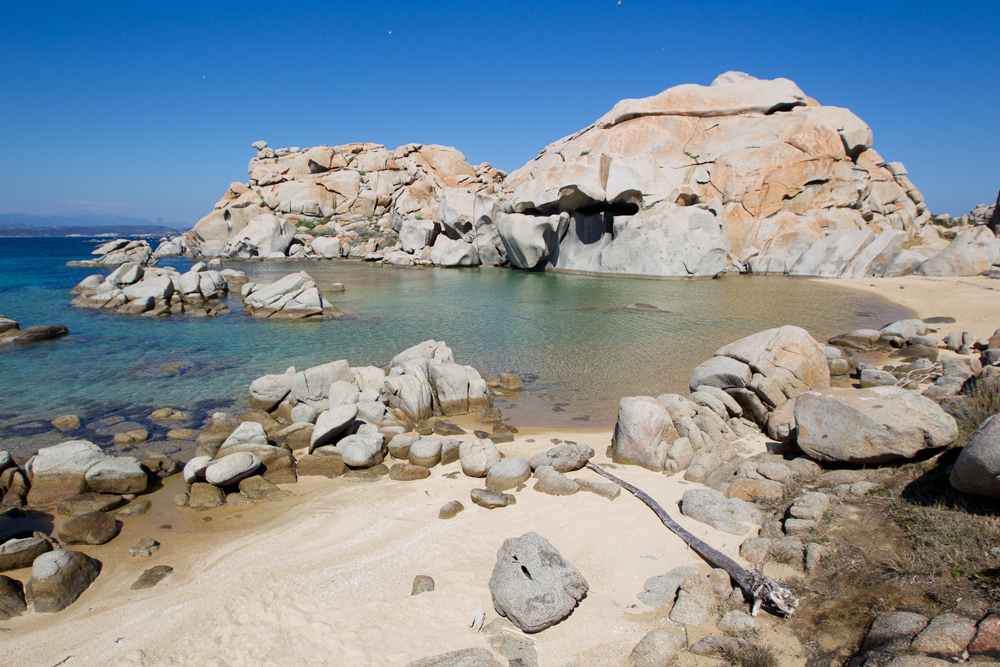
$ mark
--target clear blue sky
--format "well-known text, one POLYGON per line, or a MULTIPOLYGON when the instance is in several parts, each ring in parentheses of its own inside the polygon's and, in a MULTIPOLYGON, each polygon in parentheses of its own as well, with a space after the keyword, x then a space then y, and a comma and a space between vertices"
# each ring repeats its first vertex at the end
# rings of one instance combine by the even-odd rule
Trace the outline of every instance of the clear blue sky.
POLYGON ((679 83, 707 83, 724 70, 741 70, 761 78, 788 77, 822 103, 850 108, 873 128, 876 148, 886 159, 903 161, 935 213, 961 214, 979 203, 995 201, 1000 178, 1000 2, 751 2, 639 0, 467 2, 5 3, 0 34, 0 124, 6 157, 0 162, 0 212, 55 213, 101 212, 190 224, 208 212, 232 181, 246 181, 251 142, 263 138, 275 147, 370 141, 393 147, 410 142, 453 144, 473 163, 487 161, 508 171, 519 167, 550 142, 588 125, 621 98, 649 96, 679 83))

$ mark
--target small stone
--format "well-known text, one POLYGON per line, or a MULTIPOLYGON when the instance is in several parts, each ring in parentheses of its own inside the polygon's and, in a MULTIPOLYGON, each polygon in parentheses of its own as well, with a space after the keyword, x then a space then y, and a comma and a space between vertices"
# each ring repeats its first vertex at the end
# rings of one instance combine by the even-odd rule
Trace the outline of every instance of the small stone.
POLYGON ((255 475, 244 479, 239 482, 239 491, 247 498, 253 500, 260 500, 271 501, 292 495, 290 491, 284 490, 260 476, 255 475))
POLYGON ((411 596, 415 596, 427 592, 431 592, 435 590, 435 583, 433 578, 427 575, 417 575, 414 580, 411 592, 411 596))
POLYGON ((1000 660, 1000 612, 993 612, 979 623, 976 634, 972 642, 968 647, 970 659, 974 661, 984 660, 1000 660))
MULTIPOLYGON (((241 493, 231 493, 226 495, 225 502, 226 506, 241 506, 254 505, 253 501, 248 498, 241 493)), ((210 519, 210 517, 205 517, 206 519, 210 519)))
POLYGON ((735 637, 745 636, 751 634, 755 634, 761 630, 761 625, 757 620, 745 612, 738 610, 732 610, 723 615, 717 624, 718 629, 728 636, 735 637))
POLYGON ((153 587, 173 572, 173 567, 162 565, 145 570, 140 576, 130 587, 131 590, 140 590, 153 587))
POLYGON ((389 478, 398 481, 412 481, 426 478, 430 476, 430 471, 426 467, 401 463, 397 463, 392 466, 389 471, 389 478))
POLYGON ((580 572, 559 553, 551 543, 537 533, 529 532, 519 537, 506 539, 497 553, 497 560, 488 584, 495 610, 516 624, 522 631, 532 633, 546 629, 569 616, 590 587, 580 572))
POLYGON ((606 498, 612 501, 619 497, 622 488, 617 484, 612 482, 597 482, 581 479, 576 479, 575 481, 578 485, 580 490, 589 492, 606 498))
POLYGON ((804 535, 811 533, 818 523, 811 520, 790 518, 785 520, 784 525, 784 530, 786 534, 791 536, 804 535))
POLYGON ((198 482, 192 485, 189 496, 188 505, 191 509, 201 510, 210 509, 222 506, 225 502, 225 495, 222 489, 211 484, 198 482))
POLYGON ((317 453, 319 454, 305 455, 300 457, 297 462, 296 467, 297 474, 301 476, 324 476, 330 478, 338 477, 342 475, 347 471, 347 467, 339 455, 333 454, 317 453))
POLYGON ((638 599, 648 606, 658 609, 666 608, 668 612, 673 605, 682 582, 688 577, 696 573, 696 569, 689 567, 678 567, 663 575, 652 577, 646 580, 643 591, 637 595, 638 599))
POLYGON ((913 649, 924 652, 944 656, 949 656, 961 654, 975 637, 976 631, 976 625, 973 621, 953 613, 945 613, 931 619, 930 623, 914 638, 911 645, 913 649))
POLYGON ((166 435, 167 439, 176 440, 191 440, 200 433, 197 430, 180 428, 182 429, 171 429, 166 435))
POLYGON ((501 373, 499 377, 499 388, 508 392, 515 392, 522 391, 524 387, 522 379, 517 375, 510 373, 501 373))
POLYGON ((662 629, 656 629, 647 633, 634 648, 629 656, 629 664, 633 667, 664 667, 672 662, 680 649, 686 645, 685 637, 662 629))
POLYGON ((59 503, 56 510, 58 514, 73 517, 92 512, 104 512, 120 506, 122 502, 122 497, 118 495, 92 493, 88 492, 64 500, 59 503))
POLYGON ((773 502, 780 501, 784 496, 784 487, 780 482, 764 479, 737 479, 731 483, 727 492, 728 497, 750 502, 773 502))
POLYGON ((489 491, 502 491, 514 488, 531 478, 531 469, 527 460, 522 457, 518 457, 501 461, 490 468, 486 476, 486 486, 489 491))
POLYGON ((175 505, 179 508, 187 507, 189 504, 189 493, 180 493, 175 495, 174 499, 175 505))
POLYGON ((465 430, 453 423, 444 421, 439 419, 435 424, 433 432, 436 434, 445 436, 454 435, 463 435, 467 433, 465 430))
POLYGON ((102 512, 89 512, 68 520, 58 528, 58 535, 60 540, 68 544, 79 544, 98 545, 107 543, 118 534, 121 525, 114 518, 102 512))
POLYGON ((444 504, 439 511, 439 519, 447 520, 453 518, 465 509, 459 501, 455 500, 444 504))
POLYGON ((149 501, 141 501, 143 502, 134 503, 116 512, 114 516, 119 519, 136 517, 144 514, 149 511, 151 504, 149 501))
POLYGON ((490 439, 478 439, 464 442, 459 445, 459 459, 464 474, 471 477, 485 477, 491 468, 501 461, 500 453, 490 439))
POLYGON ((77 415, 62 415, 52 420, 51 424, 61 431, 67 431, 74 430, 80 427, 81 421, 77 415))
POLYGON ((762 537, 750 537, 743 542, 739 551, 741 557, 749 563, 761 563, 766 561, 769 555, 772 538, 762 537))
POLYGON ((0 575, 0 620, 6 620, 21 615, 27 608, 23 586, 20 581, 4 576, 0 575))
POLYGON ((805 568, 806 572, 812 572, 820 567, 825 551, 825 547, 821 544, 814 542, 807 544, 806 549, 805 568))
POLYGON ((516 499, 513 495, 482 489, 473 489, 470 493, 470 497, 473 503, 487 509, 492 509, 504 507, 512 504, 516 504, 516 499))
POLYGON ((149 440, 149 434, 147 430, 141 429, 135 429, 137 430, 128 431, 126 434, 131 437, 134 442, 145 442, 149 440))
POLYGON ((53 549, 52 543, 43 537, 27 537, 19 539, 9 539, 0 546, 0 571, 15 570, 31 566, 35 559, 41 555, 53 549))
POLYGON ((149 550, 142 547, 137 546, 129 548, 129 553, 132 557, 151 558, 152 552, 149 550))
POLYGON ((415 466, 421 466, 425 468, 431 468, 439 464, 441 460, 441 441, 433 438, 422 438, 412 444, 409 449, 408 455, 409 463, 415 466))
POLYGON ((533 487, 535 491, 550 495, 561 496, 573 495, 579 491, 579 484, 562 473, 554 469, 550 469, 540 475, 538 480, 533 487))
POLYGON ((683 581, 675 603, 669 615, 670 620, 678 624, 696 626, 708 621, 714 612, 716 603, 711 588, 709 578, 701 575, 691 575, 683 581))
POLYGON ((224 456, 207 467, 204 474, 206 482, 218 486, 224 486, 235 483, 252 475, 261 468, 261 460, 254 454, 250 452, 238 452, 224 456))

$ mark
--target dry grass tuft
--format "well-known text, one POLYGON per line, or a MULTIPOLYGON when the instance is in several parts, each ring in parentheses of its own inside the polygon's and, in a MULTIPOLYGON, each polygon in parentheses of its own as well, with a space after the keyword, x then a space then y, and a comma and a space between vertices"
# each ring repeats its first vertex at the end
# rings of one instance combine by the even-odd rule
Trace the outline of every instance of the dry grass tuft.
POLYGON ((897 554, 892 565, 900 578, 908 577, 915 583, 919 580, 932 580, 946 572, 958 579, 1000 566, 1000 517, 968 513, 960 509, 951 509, 940 506, 916 506, 893 502, 889 513, 913 546, 906 555, 897 554))
POLYGON ((741 638, 734 643, 721 648, 719 652, 720 657, 733 667, 778 667, 778 656, 774 649, 765 644, 759 643, 750 638, 741 638))

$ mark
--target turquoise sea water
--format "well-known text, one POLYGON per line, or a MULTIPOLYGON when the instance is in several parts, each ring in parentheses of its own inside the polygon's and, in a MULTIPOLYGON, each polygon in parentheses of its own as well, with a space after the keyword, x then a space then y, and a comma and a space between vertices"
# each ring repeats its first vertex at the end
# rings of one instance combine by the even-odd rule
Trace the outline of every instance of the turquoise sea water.
MULTIPOLYGON (((163 405, 192 411, 198 422, 215 409, 245 406, 247 386, 257 376, 344 358, 354 365, 385 365, 398 351, 429 338, 448 342, 458 362, 489 373, 514 372, 525 377, 527 390, 516 401, 501 406, 514 425, 603 426, 614 424, 619 398, 629 395, 656 395, 669 391, 686 393, 690 370, 722 345, 765 328, 787 324, 800 325, 821 339, 852 329, 881 326, 909 313, 871 296, 817 282, 777 277, 736 276, 698 281, 624 279, 494 269, 400 269, 347 261, 323 262, 230 262, 225 266, 246 271, 251 280, 269 282, 291 271, 305 270, 323 286, 342 281, 347 292, 326 294, 348 317, 320 322, 273 322, 249 319, 242 312, 238 291, 226 301, 233 312, 214 319, 134 317, 71 307, 69 290, 95 269, 66 267, 66 261, 88 257, 96 243, 80 238, 32 239, 0 238, 0 313, 27 325, 65 324, 70 336, 34 346, 0 349, 0 449, 22 449, 50 431, 49 419, 71 412, 91 420, 114 414, 141 421, 140 416, 163 405), (674 314, 632 312, 622 309, 634 303, 648 303, 674 314)), ((185 271, 189 260, 170 259, 164 262, 185 271)), ((83 434, 102 444, 111 438, 92 431, 83 434)))

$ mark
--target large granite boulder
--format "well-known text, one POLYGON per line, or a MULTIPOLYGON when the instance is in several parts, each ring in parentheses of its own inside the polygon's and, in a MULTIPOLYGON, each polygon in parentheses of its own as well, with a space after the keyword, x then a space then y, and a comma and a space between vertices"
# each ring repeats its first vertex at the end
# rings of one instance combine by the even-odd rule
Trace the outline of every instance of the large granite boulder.
POLYGON ((271 410, 283 400, 289 393, 293 373, 266 375, 258 378, 251 383, 249 390, 249 401, 251 406, 265 410, 271 410))
POLYGON ((875 240, 875 235, 870 230, 839 230, 814 243, 804 252, 790 269, 788 273, 793 276, 838 277, 845 271, 856 256, 875 240))
MULTIPOLYGON (((759 80, 739 72, 726 72, 708 86, 681 84, 647 99, 622 101, 595 123, 544 148, 537 157, 507 178, 504 185, 511 191, 503 205, 519 214, 542 218, 564 212, 571 214, 575 227, 560 235, 559 254, 550 251, 553 265, 589 271, 607 270, 621 229, 627 247, 629 219, 643 219, 643 228, 626 255, 641 271, 624 271, 657 275, 709 275, 730 253, 755 272, 787 272, 809 246, 829 233, 902 231, 911 239, 930 216, 920 194, 897 162, 890 166, 872 149, 872 130, 849 110, 818 105, 787 79, 759 80), (660 238, 673 237, 684 247, 684 226, 668 208, 687 210, 692 237, 703 235, 707 251, 689 247, 672 252, 660 238), (649 241, 648 256, 640 247, 649 241)), ((830 254, 821 272, 844 271, 858 255, 830 254)))
POLYGON ((272 214, 263 214, 252 218, 244 228, 234 234, 222 253, 224 256, 246 258, 255 257, 271 257, 277 254, 285 256, 295 234, 294 225, 284 219, 272 214))
POLYGON ((27 467, 30 472, 31 486, 28 497, 29 504, 37 506, 50 505, 82 493, 87 490, 86 474, 90 469, 108 458, 98 446, 88 441, 76 440, 49 447, 40 448, 35 456, 30 459, 27 467))
POLYGON ((995 415, 982 422, 964 447, 955 463, 950 476, 951 485, 958 490, 968 493, 1000 499, 1000 419, 995 415))
POLYGON ((794 412, 798 446, 809 456, 820 461, 832 461, 855 464, 874 464, 913 457, 922 451, 946 447, 957 439, 957 427, 954 418, 944 412, 937 403, 915 392, 891 385, 858 390, 832 390, 801 395, 796 400, 794 412))
POLYGON ((107 457, 87 470, 85 477, 88 488, 91 492, 103 494, 137 494, 145 491, 148 483, 148 476, 146 471, 135 457, 107 457))
POLYGON ((52 545, 48 540, 36 537, 6 540, 0 547, 0 572, 19 569, 31 566, 35 559, 42 554, 52 550, 52 545))
POLYGON ((290 274, 270 285, 259 285, 255 283, 248 283, 243 286, 242 291, 245 312, 252 317, 284 319, 299 319, 320 318, 339 315, 339 310, 324 298, 316 282, 305 271, 290 274))
POLYGON ((725 270, 727 262, 727 247, 716 214, 706 208, 661 202, 632 216, 616 216, 611 230, 607 230, 603 219, 598 221, 576 215, 557 251, 550 256, 549 263, 554 268, 578 271, 634 275, 686 277, 712 277, 725 270), (597 229, 602 234, 595 239, 597 229))
POLYGON ((613 441, 613 460, 617 463, 639 465, 654 471, 660 471, 664 469, 670 445, 679 437, 667 408, 656 399, 641 396, 621 398, 613 441))
POLYGON ((49 613, 61 611, 74 602, 91 584, 97 577, 101 570, 101 562, 77 551, 55 550, 40 555, 33 563, 31 577, 26 587, 26 596, 36 613, 49 613))
POLYGON ((792 398, 806 391, 828 387, 830 379, 829 366, 820 344, 805 330, 794 326, 786 326, 759 332, 722 347, 715 352, 715 356, 696 367, 693 371, 689 385, 693 393, 700 387, 713 387, 730 394, 744 412, 762 428, 766 426, 770 413, 792 398))
POLYGON ((569 216, 565 214, 542 216, 513 213, 501 215, 496 224, 508 258, 514 267, 531 270, 538 268, 557 251, 561 238, 565 235, 569 222, 569 216))
POLYGON ((506 539, 498 551, 497 560, 489 584, 495 610, 512 621, 523 631, 532 633, 541 631, 557 623, 568 616, 588 590, 588 584, 580 572, 572 565, 543 537, 532 531, 518 538, 506 539))
POLYGON ((401 249, 411 254, 424 248, 433 245, 440 230, 440 226, 433 220, 405 220, 399 232, 399 241, 401 249))
POLYGON ((1000 241, 987 226, 975 226, 960 232, 952 242, 932 258, 921 264, 915 273, 926 276, 966 276, 977 275, 991 268, 995 265, 1000 265, 1000 241))

